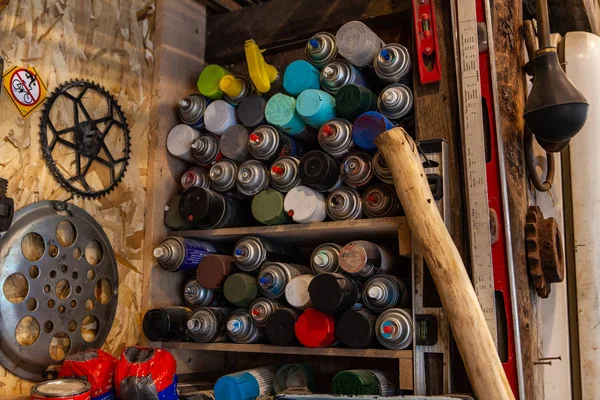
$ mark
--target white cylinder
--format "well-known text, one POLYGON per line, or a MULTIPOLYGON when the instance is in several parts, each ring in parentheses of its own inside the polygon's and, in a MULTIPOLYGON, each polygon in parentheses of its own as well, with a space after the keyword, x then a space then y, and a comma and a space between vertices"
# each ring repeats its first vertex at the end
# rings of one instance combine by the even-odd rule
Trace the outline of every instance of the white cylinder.
POLYGON ((220 135, 229 127, 237 124, 237 117, 235 108, 224 100, 217 100, 209 104, 204 114, 204 120, 206 128, 208 131, 216 135, 220 135))
POLYGON ((191 144, 194 140, 200 137, 200 132, 189 126, 184 124, 180 124, 171 129, 167 137, 167 151, 173 156, 188 162, 192 163, 195 161, 192 153, 191 144))
POLYGON ((295 222, 300 223, 323 222, 326 217, 326 204, 325 197, 322 193, 318 192, 313 189, 303 185, 299 185, 291 189, 286 195, 284 201, 284 210, 292 217, 295 222))
POLYGON ((309 296, 308 287, 314 276, 312 275, 301 275, 292 279, 287 285, 285 291, 285 296, 288 303, 293 307, 300 310, 304 310, 308 308, 312 308, 313 306, 309 296))
POLYGON ((378 53, 384 44, 382 40, 370 29, 364 23, 357 21, 351 21, 340 27, 336 34, 336 42, 339 54, 341 55, 352 64, 357 67, 363 67, 372 64, 374 58, 378 53))

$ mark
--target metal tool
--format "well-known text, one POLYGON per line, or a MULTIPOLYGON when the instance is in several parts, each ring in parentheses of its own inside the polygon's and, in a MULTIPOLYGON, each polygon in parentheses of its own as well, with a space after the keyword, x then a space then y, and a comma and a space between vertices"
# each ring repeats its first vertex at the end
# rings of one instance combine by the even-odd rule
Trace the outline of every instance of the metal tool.
POLYGON ((193 157, 198 164, 203 165, 209 165, 213 164, 219 160, 222 156, 219 150, 219 142, 217 137, 211 134, 204 134, 193 141, 190 145, 193 157))
POLYGON ((427 84, 437 82, 441 80, 441 71, 438 42, 433 0, 413 0, 413 23, 415 30, 417 56, 420 79, 421 84, 427 84))
POLYGON ((335 59, 337 55, 337 48, 334 35, 327 32, 319 32, 309 39, 306 45, 305 51, 307 60, 316 67, 320 69, 335 59))
POLYGON ((339 254, 342 248, 340 245, 333 243, 325 243, 318 246, 313 252, 311 256, 311 267, 314 273, 317 274, 328 272, 336 273, 340 270, 339 263, 339 254))
POLYGON ((236 186, 239 192, 247 196, 253 196, 268 187, 270 175, 269 172, 261 162, 257 160, 247 160, 239 166, 236 179, 236 186))
POLYGON ((201 167, 192 167, 183 174, 181 178, 181 185, 184 190, 186 190, 192 187, 198 187, 208 189, 210 184, 210 179, 207 170, 201 167))
POLYGON ((377 320, 376 325, 376 329, 377 337, 380 343, 387 348, 392 349, 404 349, 408 347, 412 344, 413 336, 413 319, 410 311, 405 309, 393 308, 382 313, 377 320))
POLYGON ((276 262, 265 262, 261 268, 258 275, 259 291, 266 297, 272 299, 284 298, 286 285, 294 278, 298 276, 310 274, 309 268, 300 265, 276 262))
POLYGON ((339 118, 335 118, 328 121, 320 128, 318 135, 318 141, 324 151, 338 159, 342 158, 351 151, 354 146, 354 143, 352 137, 352 126, 349 121, 339 118))
POLYGON ((7 197, 8 181, 0 177, 0 233, 7 231, 10 227, 13 219, 14 213, 14 199, 7 197))
POLYGON ((373 67, 378 77, 385 82, 394 83, 408 83, 408 79, 412 61, 408 49, 402 45, 397 43, 391 43, 383 47, 373 61, 373 67))
POLYGON ((285 304, 277 300, 273 300, 265 297, 260 297, 253 301, 249 308, 249 313, 254 323, 258 326, 265 326, 270 316, 276 311, 280 308, 284 308, 287 306, 285 304))
POLYGON ((330 192, 327 198, 327 214, 334 220, 345 220, 360 219, 362 216, 362 207, 361 196, 355 189, 348 187, 341 187, 330 192))
POLYGON ((399 201, 393 188, 387 184, 379 183, 370 187, 363 193, 362 200, 362 207, 365 214, 368 218, 379 218, 397 215, 402 209, 399 201))
POLYGON ((191 317, 187 322, 187 327, 191 337, 194 341, 202 343, 217 342, 224 342, 228 340, 228 337, 226 327, 227 321, 234 309, 219 307, 205 307, 195 310, 191 317))
POLYGON ((258 343, 264 340, 265 337, 264 328, 256 326, 252 321, 247 311, 242 309, 238 309, 231 314, 226 326, 228 335, 232 341, 239 343, 243 343, 247 344, 252 343, 258 343))
POLYGON ((343 181, 349 186, 353 188, 361 188, 367 186, 373 177, 372 156, 365 152, 353 152, 345 157, 341 164, 341 176, 343 181))
POLYGON ((204 129, 204 113, 209 103, 210 105, 210 100, 199 94, 192 94, 187 97, 183 98, 178 101, 178 109, 181 121, 190 126, 196 129, 204 129))
POLYGON ((270 169, 270 183, 273 188, 283 193, 287 193, 294 187, 300 184, 299 165, 300 161, 295 157, 286 156, 278 159, 273 163, 270 169))
POLYGON ((298 251, 294 248, 286 244, 270 240, 252 236, 247 236, 239 240, 235 246, 234 253, 234 257, 236 264, 240 270, 247 272, 257 271, 266 261, 279 262, 289 262, 298 256, 298 251))

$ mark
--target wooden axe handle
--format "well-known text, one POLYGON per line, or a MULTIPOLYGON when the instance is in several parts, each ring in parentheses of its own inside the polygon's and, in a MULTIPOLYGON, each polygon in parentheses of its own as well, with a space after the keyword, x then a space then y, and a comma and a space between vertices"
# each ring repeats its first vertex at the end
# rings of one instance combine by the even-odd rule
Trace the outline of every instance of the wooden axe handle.
POLYGON ((494 400, 514 399, 513 393, 506 377, 493 340, 474 290, 459 253, 445 226, 429 187, 416 144, 402 128, 394 128, 379 135, 376 139, 376 143, 392 173, 396 190, 406 214, 411 233, 422 247, 424 256, 434 281, 468 374, 477 399, 494 400))

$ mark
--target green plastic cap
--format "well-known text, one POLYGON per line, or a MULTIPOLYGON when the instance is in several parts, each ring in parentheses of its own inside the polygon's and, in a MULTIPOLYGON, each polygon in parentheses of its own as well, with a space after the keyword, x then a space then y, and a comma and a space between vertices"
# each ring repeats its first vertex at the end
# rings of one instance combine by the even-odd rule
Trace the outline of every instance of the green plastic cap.
POLYGON ((256 277, 243 273, 237 273, 228 277, 223 284, 223 292, 226 299, 233 304, 239 307, 249 307, 252 302, 258 295, 258 291, 256 277))
POLYGON ((259 222, 266 225, 275 225, 289 223, 290 219, 283 207, 284 201, 284 196, 278 191, 272 189, 268 189, 262 191, 255 196, 252 201, 252 213, 255 219, 259 222))
POLYGON ((338 373, 333 379, 333 394, 350 395, 379 395, 380 393, 378 380, 373 373, 367 370, 346 370, 338 373))
POLYGON ((213 100, 218 100, 223 98, 224 94, 219 86, 222 78, 227 75, 231 75, 230 72, 218 65, 213 64, 205 67, 198 78, 197 87, 200 93, 206 97, 213 100))

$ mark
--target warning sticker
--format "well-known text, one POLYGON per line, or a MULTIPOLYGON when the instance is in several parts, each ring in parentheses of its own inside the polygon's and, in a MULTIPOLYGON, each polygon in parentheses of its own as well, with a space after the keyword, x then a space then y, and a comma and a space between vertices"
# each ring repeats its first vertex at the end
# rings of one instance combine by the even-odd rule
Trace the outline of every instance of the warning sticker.
POLYGON ((23 118, 29 116, 35 109, 41 105, 46 98, 47 89, 34 67, 23 68, 15 66, 3 75, 3 87, 6 93, 20 113, 23 118))

